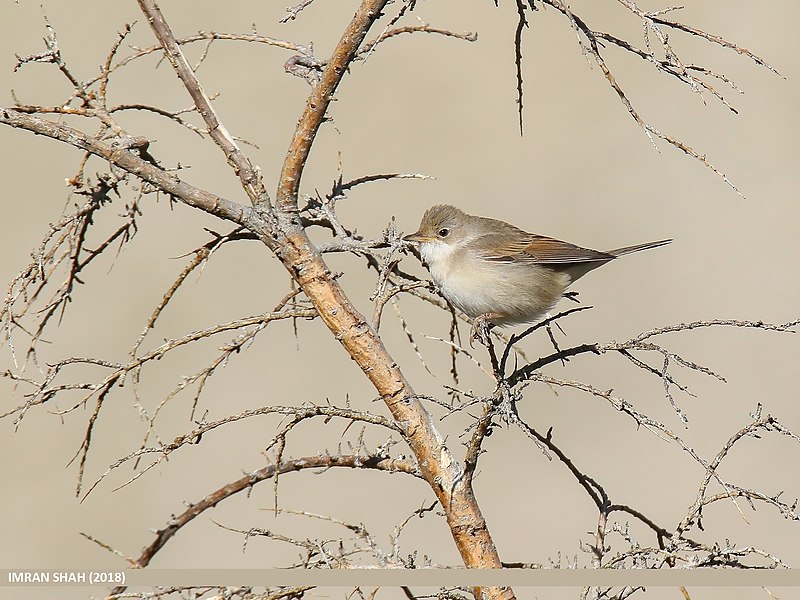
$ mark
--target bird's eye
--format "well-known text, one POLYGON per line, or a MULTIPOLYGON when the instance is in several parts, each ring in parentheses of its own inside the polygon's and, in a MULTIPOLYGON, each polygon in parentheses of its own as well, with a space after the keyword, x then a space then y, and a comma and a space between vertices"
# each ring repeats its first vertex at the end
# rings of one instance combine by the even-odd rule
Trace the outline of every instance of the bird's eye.
POLYGON ((447 228, 441 228, 438 232, 438 236, 443 238, 448 236, 450 232, 451 231, 447 228))

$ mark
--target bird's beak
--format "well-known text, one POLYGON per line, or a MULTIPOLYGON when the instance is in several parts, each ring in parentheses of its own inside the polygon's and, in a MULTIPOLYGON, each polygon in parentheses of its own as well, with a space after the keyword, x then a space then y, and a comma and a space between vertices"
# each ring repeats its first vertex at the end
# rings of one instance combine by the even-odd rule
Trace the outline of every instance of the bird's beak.
POLYGON ((420 243, 425 242, 430 240, 430 238, 417 232, 407 235, 402 238, 405 241, 409 242, 420 243))

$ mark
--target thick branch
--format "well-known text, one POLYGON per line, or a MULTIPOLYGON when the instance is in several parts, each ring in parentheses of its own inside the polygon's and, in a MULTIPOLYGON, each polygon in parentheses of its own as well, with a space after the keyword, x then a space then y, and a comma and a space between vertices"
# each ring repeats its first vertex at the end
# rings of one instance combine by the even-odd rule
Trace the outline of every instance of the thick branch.
MULTIPOLYGON (((262 232, 262 240, 272 248, 312 302, 325 323, 370 380, 402 429, 404 437, 414 454, 423 476, 432 488, 446 513, 449 527, 466 566, 476 568, 501 568, 501 563, 470 485, 427 412, 375 331, 349 301, 306 234, 297 216, 297 200, 300 181, 312 145, 336 89, 372 25, 379 17, 388 0, 363 0, 328 61, 319 82, 311 92, 288 151, 279 182, 276 202, 281 235, 277 240, 268 232, 262 232)), ((489 588, 482 591, 476 588, 476 597, 484 593, 493 598, 513 597, 509 589, 489 588)))
POLYGON ((280 210, 287 212, 297 212, 297 197, 302 174, 317 132, 325 118, 326 111, 340 82, 372 25, 380 16, 388 0, 364 0, 342 36, 324 70, 320 80, 308 98, 304 111, 299 121, 282 169, 277 194, 277 204, 280 210))
POLYGON ((167 172, 142 158, 135 150, 137 140, 118 138, 109 143, 91 138, 81 131, 65 125, 22 113, 13 109, 0 108, 0 122, 15 128, 23 129, 58 140, 91 153, 152 184, 162 191, 175 197, 189 205, 221 218, 240 224, 246 221, 252 213, 250 208, 220 197, 195 187, 181 180, 174 174, 167 172))
MULTIPOLYGON (((501 568, 499 558, 470 485, 421 402, 374 330, 350 302, 299 224, 285 225, 286 237, 281 239, 275 250, 277 255, 294 276, 306 295, 313 303, 319 315, 369 379, 387 405, 415 456, 425 479, 431 486, 445 510, 450 528, 462 558, 469 568, 501 568)), ((491 597, 502 597, 498 592, 491 597)))

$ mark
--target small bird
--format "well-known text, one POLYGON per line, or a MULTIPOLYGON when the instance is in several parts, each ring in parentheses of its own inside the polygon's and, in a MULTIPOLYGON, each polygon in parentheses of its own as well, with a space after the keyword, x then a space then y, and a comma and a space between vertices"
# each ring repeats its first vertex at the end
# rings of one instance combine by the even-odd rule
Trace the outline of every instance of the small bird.
POLYGON ((509 325, 535 321, 547 313, 561 298, 569 286, 588 272, 622 255, 669 244, 671 239, 650 242, 601 252, 525 231, 500 220, 470 215, 451 205, 435 205, 424 213, 418 231, 402 239, 419 244, 420 253, 441 293, 455 307, 474 320, 472 335, 488 345, 488 328, 492 325, 509 325))

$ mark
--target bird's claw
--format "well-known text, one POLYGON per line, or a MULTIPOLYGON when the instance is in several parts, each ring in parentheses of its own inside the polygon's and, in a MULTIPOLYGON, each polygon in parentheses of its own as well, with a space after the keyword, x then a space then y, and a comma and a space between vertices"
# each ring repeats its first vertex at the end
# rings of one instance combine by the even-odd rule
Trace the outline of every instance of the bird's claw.
POLYGON ((473 341, 477 339, 480 343, 488 348, 490 344, 490 331, 494 324, 489 321, 486 315, 480 315, 474 319, 472 325, 470 333, 470 347, 474 347, 473 341))

